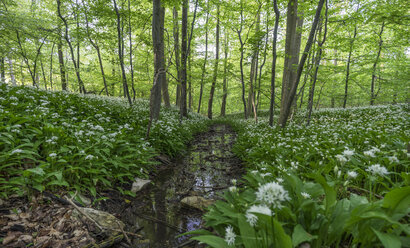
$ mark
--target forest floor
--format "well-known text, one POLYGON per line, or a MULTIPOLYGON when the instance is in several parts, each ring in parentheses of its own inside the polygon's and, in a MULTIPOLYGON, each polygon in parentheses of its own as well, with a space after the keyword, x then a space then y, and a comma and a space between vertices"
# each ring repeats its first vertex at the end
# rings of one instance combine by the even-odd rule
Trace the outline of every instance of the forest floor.
MULTIPOLYGON (((196 135, 185 154, 173 162, 163 157, 156 171, 150 174, 151 184, 141 191, 137 193, 136 197, 125 196, 116 190, 100 193, 106 200, 99 202, 97 208, 112 214, 125 223, 124 231, 130 235, 114 247, 202 247, 194 241, 190 241, 188 236, 177 236, 188 231, 204 228, 202 216, 206 207, 221 197, 219 193, 234 185, 244 172, 240 161, 231 151, 236 135, 228 125, 214 125, 206 132, 196 135)), ((24 247, 31 243, 35 247, 86 247, 90 244, 101 244, 111 237, 111 242, 116 242, 113 237, 103 236, 99 234, 95 225, 85 218, 73 218, 74 207, 40 195, 32 196, 31 203, 25 198, 11 198, 1 206, 0 230, 5 236, 3 243, 6 247, 24 247)))

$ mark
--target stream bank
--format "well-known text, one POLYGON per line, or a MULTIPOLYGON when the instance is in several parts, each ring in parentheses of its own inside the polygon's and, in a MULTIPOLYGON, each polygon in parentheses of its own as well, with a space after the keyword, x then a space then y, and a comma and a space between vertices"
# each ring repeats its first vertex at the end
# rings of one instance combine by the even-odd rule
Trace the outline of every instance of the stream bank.
POLYGON ((114 214, 125 223, 127 231, 140 233, 146 240, 132 240, 132 247, 202 247, 196 243, 189 241, 189 236, 176 237, 185 232, 203 228, 203 220, 204 208, 219 198, 218 194, 232 186, 232 179, 239 180, 243 172, 241 162, 232 152, 232 147, 236 139, 236 135, 228 125, 217 124, 210 127, 209 131, 197 135, 190 144, 185 156, 167 165, 163 164, 152 178, 152 183, 145 190, 138 192, 136 197, 131 202, 121 201, 103 201, 101 207, 109 212, 114 214))

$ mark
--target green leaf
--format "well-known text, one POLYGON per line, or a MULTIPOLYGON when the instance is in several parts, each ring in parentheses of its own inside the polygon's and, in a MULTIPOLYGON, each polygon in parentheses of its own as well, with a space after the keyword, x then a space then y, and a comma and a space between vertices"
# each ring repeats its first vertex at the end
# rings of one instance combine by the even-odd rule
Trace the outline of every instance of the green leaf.
POLYGON ((409 211, 410 201, 410 186, 406 186, 408 187, 398 188, 394 189, 385 195, 383 202, 382 207, 387 208, 388 208, 390 213, 397 212, 407 212, 409 211))
POLYGON ((248 223, 243 215, 240 215, 238 219, 238 223, 240 231, 240 236, 242 240, 245 247, 250 248, 257 247, 256 240, 256 238, 255 229, 248 223))
POLYGON ((34 174, 42 176, 45 174, 44 170, 40 167, 34 167, 36 168, 32 168, 25 170, 31 172, 34 174))
POLYGON ((282 226, 278 221, 274 220, 273 219, 274 225, 274 229, 275 233, 274 235, 275 243, 275 247, 288 248, 292 248, 292 240, 290 236, 286 234, 282 226))
POLYGON ((305 229, 299 224, 295 226, 292 236, 293 247, 297 247, 300 244, 304 242, 308 242, 317 238, 317 236, 316 235, 312 235, 305 231, 305 229))
POLYGON ((379 239, 385 248, 400 248, 401 246, 401 242, 398 236, 388 233, 383 233, 378 231, 373 228, 371 228, 376 235, 379 239))
POLYGON ((316 175, 314 173, 311 177, 315 179, 323 188, 325 190, 326 200, 326 212, 330 211, 330 209, 335 203, 336 205, 336 192, 333 188, 329 186, 324 177, 320 175, 316 175))
POLYGON ((195 240, 196 240, 206 244, 212 247, 219 248, 228 248, 230 247, 223 238, 217 236, 211 235, 204 235, 202 236, 193 237, 190 239, 195 240))
POLYGON ((65 180, 54 180, 52 181, 48 183, 47 182, 47 186, 53 185, 64 186, 69 187, 68 181, 67 183, 65 180))

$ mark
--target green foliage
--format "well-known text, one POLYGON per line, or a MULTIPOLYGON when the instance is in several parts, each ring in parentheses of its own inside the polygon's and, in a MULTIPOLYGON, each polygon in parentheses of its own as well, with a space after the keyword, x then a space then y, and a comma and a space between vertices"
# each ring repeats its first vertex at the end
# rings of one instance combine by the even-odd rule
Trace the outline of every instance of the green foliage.
MULTIPOLYGON (((247 162, 248 172, 243 178, 244 187, 240 189, 232 188, 223 195, 224 201, 219 201, 213 205, 205 216, 206 224, 214 229, 217 236, 224 237, 226 228, 231 225, 236 235, 235 247, 297 247, 306 241, 312 247, 328 247, 342 245, 353 247, 406 247, 410 228, 406 220, 410 210, 410 187, 406 178, 409 173, 409 163, 406 147, 410 139, 410 134, 408 130, 409 120, 407 105, 395 105, 349 109, 325 109, 313 113, 313 125, 307 126, 295 124, 303 119, 304 113, 296 114, 294 122, 286 129, 268 126, 266 119, 262 118, 258 124, 229 117, 217 121, 231 124, 240 133, 235 148, 235 153, 247 162), (282 186, 287 197, 283 197, 281 207, 261 201, 260 192, 268 183, 278 190, 282 186), (265 214, 251 212, 255 205, 265 209, 265 214), (270 210, 273 214, 267 214, 270 210)), ((211 235, 195 237, 215 248, 213 243, 207 242, 211 235)), ((279 191, 270 191, 273 196, 279 191)))
POLYGON ((148 103, 138 99, 131 109, 122 99, 101 97, 91 95, 83 96, 62 92, 49 92, 26 87, 10 87, 4 84, 0 84, 0 120, 3 124, 0 128, 0 188, 2 198, 14 193, 22 194, 30 192, 32 188, 39 190, 64 188, 68 190, 89 191, 95 198, 97 194, 97 188, 105 188, 112 187, 116 184, 128 182, 137 176, 146 177, 149 171, 153 170, 155 163, 153 157, 161 153, 172 157, 178 155, 183 149, 187 140, 191 138, 194 133, 207 127, 203 118, 197 115, 190 115, 189 119, 179 122, 177 110, 172 109, 163 111, 160 121, 154 124, 150 140, 145 140, 146 129, 148 121, 148 103))

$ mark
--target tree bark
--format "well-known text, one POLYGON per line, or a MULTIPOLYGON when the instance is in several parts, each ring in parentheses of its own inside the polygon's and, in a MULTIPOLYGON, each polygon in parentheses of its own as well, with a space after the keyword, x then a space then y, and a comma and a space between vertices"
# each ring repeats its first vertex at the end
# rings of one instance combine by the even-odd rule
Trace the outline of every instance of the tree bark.
POLYGON ((385 24, 384 20, 383 22, 380 31, 381 32, 377 35, 379 36, 378 51, 376 59, 373 65, 372 77, 371 86, 371 96, 370 105, 374 105, 375 98, 377 97, 377 93, 375 93, 375 85, 376 73, 377 65, 381 54, 383 42, 382 36, 385 24))
POLYGON ((154 56, 154 79, 153 86, 151 90, 150 101, 150 118, 153 120, 158 120, 159 116, 161 104, 161 83, 163 82, 162 78, 163 78, 165 74, 164 61, 164 45, 163 36, 164 28, 163 30, 164 22, 164 18, 162 17, 162 13, 164 9, 161 5, 161 0, 154 0, 153 3, 152 31, 153 46, 154 56))
POLYGON ((62 49, 61 37, 57 44, 58 54, 59 64, 60 72, 61 86, 63 91, 66 91, 67 89, 66 75, 64 63, 64 57, 62 49))
POLYGON ((183 0, 182 17, 182 38, 181 36, 182 41, 181 48, 181 96, 180 113, 181 117, 187 117, 187 62, 188 49, 187 44, 187 33, 188 9, 189 7, 188 0, 183 0))
POLYGON ((5 61, 4 57, 1 57, 0 62, 0 70, 1 78, 2 82, 5 82, 5 61))
POLYGON ((53 43, 50 55, 50 76, 49 74, 50 86, 51 90, 53 90, 53 55, 54 51, 55 43, 53 43))
POLYGON ((280 14, 277 3, 277 0, 273 0, 273 3, 275 15, 274 34, 273 38, 272 51, 272 59, 271 80, 271 92, 270 97, 271 97, 270 101, 269 116, 269 126, 273 126, 274 109, 275 101, 275 89, 276 69, 277 50, 276 46, 278 29, 280 17, 280 14))
POLYGON ((173 9, 173 34, 174 40, 175 60, 175 64, 177 72, 177 80, 176 99, 176 105, 180 107, 181 87, 181 77, 180 58, 179 39, 179 28, 178 21, 179 23, 178 16, 178 11, 175 6, 173 9))
POLYGON ((69 46, 71 55, 72 61, 74 65, 75 70, 79 86, 79 92, 85 94, 86 92, 85 87, 80 75, 79 66, 77 63, 76 59, 75 59, 73 47, 68 35, 69 30, 68 29, 68 24, 66 19, 62 16, 61 11, 61 1, 59 0, 57 0, 57 5, 58 15, 63 22, 65 26, 65 33, 64 37, 66 41, 69 46))
POLYGON ((131 85, 133 93, 133 101, 135 101, 136 96, 136 92, 134 84, 134 76, 133 63, 133 59, 132 52, 133 54, 132 44, 132 38, 131 19, 131 13, 130 0, 128 0, 128 33, 129 37, 130 57, 130 61, 131 79, 131 85))
POLYGON ((9 68, 11 83, 14 86, 16 86, 16 81, 14 72, 12 59, 9 56, 8 58, 9 68))
POLYGON ((123 38, 121 30, 121 20, 119 11, 116 2, 116 0, 113 0, 115 12, 116 12, 117 20, 117 25, 118 43, 119 57, 122 74, 122 79, 124 92, 124 96, 126 96, 128 100, 130 107, 132 104, 131 97, 130 97, 126 75, 124 65, 124 47, 122 44, 123 38))
MULTIPOLYGON (((327 29, 328 13, 327 0, 326 0, 325 13, 325 21, 324 23, 325 27, 324 31, 323 38, 322 40, 318 42, 318 53, 316 57, 315 65, 315 69, 312 86, 311 90, 309 93, 308 111, 307 124, 308 125, 310 124, 313 105, 314 95, 315 91, 315 87, 321 59, 323 50, 323 46, 326 40, 327 33, 327 29)), ((320 38, 323 25, 323 22, 321 22, 319 30, 319 40, 320 38)), ((317 101, 319 102, 320 97, 317 101)), ((320 88, 323 89, 323 86, 320 88)))
POLYGON ((315 31, 317 27, 320 16, 321 11, 325 0, 319 0, 318 6, 317 6, 315 15, 307 42, 305 47, 304 52, 298 66, 297 71, 296 77, 294 83, 293 83, 288 97, 285 102, 285 106, 282 112, 282 108, 280 113, 279 124, 283 127, 287 126, 286 125, 287 120, 289 116, 291 107, 296 94, 296 92, 300 79, 303 69, 304 65, 313 42, 315 31))
POLYGON ((229 33, 227 29, 225 29, 224 51, 224 66, 223 85, 223 90, 221 108, 221 116, 224 117, 226 113, 226 109, 227 93, 228 95, 227 88, 227 70, 228 52, 228 39, 229 33))
MULTIPOLYGON (((281 108, 281 113, 284 113, 286 106, 286 102, 288 99, 290 90, 294 81, 294 77, 296 73, 298 61, 295 59, 298 57, 297 46, 297 20, 298 22, 297 13, 297 7, 298 3, 297 0, 289 0, 288 4, 287 17, 286 35, 284 68, 282 81, 281 108)), ((281 115, 279 118, 283 118, 281 115)))
POLYGON ((220 26, 220 19, 219 21, 220 10, 219 3, 217 3, 217 13, 216 20, 217 18, 216 31, 216 43, 215 54, 216 52, 215 58, 215 62, 213 74, 213 78, 211 88, 210 95, 208 103, 208 118, 211 119, 212 119, 213 112, 212 114, 213 101, 214 95, 217 78, 218 73, 219 55, 219 46, 220 26))

